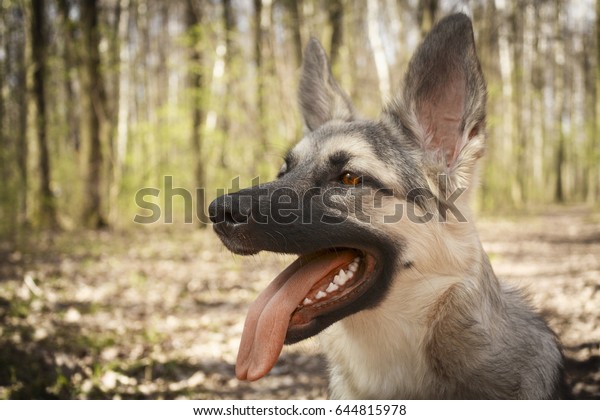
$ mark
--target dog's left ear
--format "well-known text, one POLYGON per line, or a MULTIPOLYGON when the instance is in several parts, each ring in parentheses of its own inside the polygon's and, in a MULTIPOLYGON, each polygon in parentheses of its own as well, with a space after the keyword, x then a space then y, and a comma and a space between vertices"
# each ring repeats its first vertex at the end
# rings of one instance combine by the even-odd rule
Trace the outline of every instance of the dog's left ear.
POLYGON ((311 38, 305 50, 301 77, 299 85, 299 102, 306 127, 310 132, 331 120, 351 121, 355 114, 354 109, 348 96, 339 86, 333 76, 325 51, 316 38, 311 38))
POLYGON ((409 131, 411 137, 424 150, 425 162, 430 168, 446 172, 456 178, 468 181, 476 161, 484 152, 486 86, 476 54, 473 31, 470 19, 465 14, 455 14, 445 18, 438 23, 427 36, 412 58, 404 82, 402 97, 390 105, 385 111, 409 131))

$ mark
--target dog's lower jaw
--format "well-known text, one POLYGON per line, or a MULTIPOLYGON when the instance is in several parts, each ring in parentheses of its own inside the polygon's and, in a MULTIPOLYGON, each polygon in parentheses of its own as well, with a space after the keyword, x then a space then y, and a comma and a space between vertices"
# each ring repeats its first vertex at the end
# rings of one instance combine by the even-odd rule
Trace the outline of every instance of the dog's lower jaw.
POLYGON ((529 307, 524 299, 515 290, 499 285, 484 255, 480 277, 435 277, 419 280, 428 282, 427 287, 410 278, 397 279, 385 300, 376 308, 360 312, 333 325, 320 336, 321 342, 330 364, 330 397, 336 399, 426 399, 455 398, 464 399, 553 398, 559 380, 562 358, 555 336, 529 307), (454 318, 467 315, 468 322, 454 318))

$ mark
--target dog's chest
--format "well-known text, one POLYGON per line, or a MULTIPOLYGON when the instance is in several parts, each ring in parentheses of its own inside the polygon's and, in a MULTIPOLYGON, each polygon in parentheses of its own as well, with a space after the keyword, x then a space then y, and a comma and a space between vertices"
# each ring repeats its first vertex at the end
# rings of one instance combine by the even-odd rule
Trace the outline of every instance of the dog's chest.
POLYGON ((425 398, 429 383, 430 372, 423 353, 419 349, 423 341, 424 330, 416 325, 400 325, 396 323, 379 322, 379 326, 372 323, 363 313, 337 323, 324 332, 321 337, 321 347, 327 356, 330 366, 330 397, 337 399, 386 399, 409 398, 425 398))

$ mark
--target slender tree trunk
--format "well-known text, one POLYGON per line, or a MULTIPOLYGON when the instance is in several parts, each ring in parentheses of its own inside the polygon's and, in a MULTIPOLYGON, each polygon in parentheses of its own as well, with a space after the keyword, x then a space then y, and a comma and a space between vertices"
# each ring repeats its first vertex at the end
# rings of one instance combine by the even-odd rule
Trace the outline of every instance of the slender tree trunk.
POLYGON ((593 99, 594 104, 592 112, 593 113, 592 122, 592 134, 590 137, 590 158, 592 163, 589 174, 587 201, 591 203, 597 203, 600 198, 600 169, 597 163, 600 159, 600 143, 597 138, 600 134, 600 0, 596 0, 595 41, 595 85, 593 99))
POLYGON ((82 3, 82 18, 86 52, 87 94, 89 98, 88 111, 89 125, 88 129, 89 141, 87 176, 83 220, 85 225, 94 229, 106 227, 107 223, 103 213, 102 188, 101 190, 103 163, 104 161, 101 141, 106 109, 105 102, 105 95, 103 83, 103 77, 100 66, 100 36, 98 22, 98 0, 87 0, 82 3))
MULTIPOLYGON (((496 21, 498 17, 494 0, 486 0, 485 3, 481 3, 475 11, 474 21, 480 22, 478 35, 477 37, 480 47, 478 51, 482 67, 488 83, 488 89, 493 98, 488 98, 488 115, 501 115, 500 109, 498 105, 502 99, 496 92, 501 88, 501 80, 499 63, 498 28, 496 21)), ((486 209, 495 207, 498 194, 497 178, 495 174, 500 170, 501 163, 488 158, 483 168, 482 183, 479 196, 482 209, 486 209)), ((491 125, 487 127, 490 139, 502 139, 497 125, 491 125)), ((499 148, 497 141, 490 141, 487 145, 486 155, 494 156, 499 148)))
MULTIPOLYGON (((565 137, 563 120, 566 111, 565 106, 565 53, 564 42, 561 37, 557 37, 555 48, 555 74, 554 87, 555 93, 554 97, 555 101, 556 117, 556 145, 554 161, 554 169, 556 176, 554 190, 554 198, 556 202, 562 203, 565 199, 563 181, 563 170, 565 159, 565 137)), ((562 23, 563 17, 562 2, 557 0, 555 7, 555 33, 562 33, 563 26, 562 23)))
POLYGON ((6 115, 5 98, 5 93, 8 89, 6 82, 8 73, 7 56, 8 42, 6 42, 7 34, 7 8, 3 2, 0 2, 0 175, 3 179, 0 183, 0 213, 4 216, 0 221, 0 235, 4 234, 8 234, 12 237, 15 232, 17 217, 16 211, 14 203, 18 198, 18 189, 13 188, 12 162, 14 154, 14 145, 8 134, 8 116, 6 115))
POLYGON ((285 2, 291 18, 291 22, 290 27, 292 32, 292 36, 296 61, 296 67, 300 67, 302 63, 303 52, 302 35, 301 29, 303 24, 302 13, 303 0, 289 0, 285 2))
POLYGON ((263 18, 263 0, 254 0, 254 54, 256 70, 256 96, 258 116, 258 137, 261 142, 263 151, 267 150, 266 118, 265 99, 265 81, 263 63, 263 47, 264 41, 263 18))
POLYGON ((417 13, 417 17, 420 30, 421 34, 421 38, 424 38, 425 36, 432 28, 436 18, 438 10, 438 0, 420 0, 418 3, 417 13))
MULTIPOLYGON (((202 150, 203 150, 202 125, 205 115, 204 103, 203 99, 205 87, 203 76, 203 67, 204 62, 202 36, 201 30, 203 21, 204 1, 187 0, 187 29, 190 37, 189 72, 189 84, 192 100, 191 108, 192 116, 192 122, 191 143, 195 158, 195 166, 194 171, 196 188, 204 189, 206 187, 205 176, 205 168, 202 150)), ((208 221, 206 209, 205 194, 197 194, 197 213, 200 223, 198 228, 206 228, 208 221)))
POLYGON ((331 66, 337 77, 338 75, 339 50, 343 44, 343 20, 344 10, 342 0, 334 0, 329 2, 328 3, 328 16, 332 31, 331 33, 330 48, 330 58, 331 66))
MULTIPOLYGON (((5 87, 5 81, 7 78, 7 56, 8 42, 6 41, 8 29, 7 28, 6 19, 7 11, 4 3, 0 3, 0 24, 0 147, 3 147, 0 151, 0 161, 3 165, 3 161, 6 155, 8 143, 6 143, 6 130, 8 119, 6 115, 5 104, 5 92, 8 87, 5 87)), ((4 187, 0 184, 0 192, 4 187)))
POLYGON ((230 118, 230 107, 231 93, 233 88, 234 72, 238 72, 234 65, 233 59, 236 55, 234 39, 236 32, 236 26, 234 12, 231 0, 223 0, 223 21, 225 32, 225 45, 224 66, 224 86, 223 99, 220 124, 221 131, 223 136, 220 147, 220 166, 224 168, 228 166, 227 158, 228 152, 229 138, 231 122, 230 118))
POLYGON ((33 68, 34 66, 33 79, 33 92, 37 109, 36 125, 39 154, 40 192, 40 224, 45 227, 53 228, 57 228, 58 224, 55 199, 50 187, 50 161, 46 128, 47 124, 45 93, 46 59, 45 8, 45 0, 32 0, 31 29, 33 68))
POLYGON ((531 74, 531 84, 532 88, 530 98, 530 108, 533 112, 532 131, 532 137, 533 141, 532 150, 532 183, 534 186, 532 193, 536 194, 538 200, 544 197, 539 195, 543 190, 543 175, 544 139, 545 135, 544 124, 544 105, 543 100, 544 78, 544 57, 540 47, 541 33, 541 17, 539 8, 533 7, 533 48, 531 74))
POLYGON ((515 2, 512 6, 510 21, 511 27, 512 52, 514 65, 512 71, 512 106, 514 129, 514 135, 512 139, 514 145, 512 149, 516 169, 515 173, 516 177, 512 183, 512 194, 513 200, 516 205, 522 205, 526 199, 527 165, 527 148, 525 128, 523 123, 524 113, 524 91, 525 87, 523 83, 525 67, 523 50, 524 46, 524 13, 520 6, 515 2))
POLYGON ((129 72, 126 68, 129 61, 129 50, 127 29, 129 20, 130 0, 119 0, 118 12, 114 30, 116 34, 113 44, 113 65, 115 69, 113 80, 114 91, 113 95, 114 101, 111 110, 111 179, 109 193, 110 210, 108 219, 114 224, 118 215, 118 201, 121 188, 123 167, 127 145, 128 133, 129 103, 127 96, 129 89, 129 72))
POLYGON ((17 145, 17 164, 20 177, 19 207, 20 219, 19 221, 21 225, 26 226, 30 224, 29 209, 29 199, 28 195, 29 187, 28 165, 29 151, 29 145, 27 135, 28 106, 27 102, 27 69, 25 53, 26 47, 26 43, 24 11, 20 5, 14 13, 18 23, 14 29, 21 34, 18 45, 14 45, 14 59, 16 67, 16 85, 15 89, 16 95, 15 101, 17 105, 18 114, 17 121, 17 133, 16 137, 17 145))
MULTIPOLYGON (((513 88, 511 81, 514 64, 510 51, 510 33, 508 23, 506 20, 507 15, 506 2, 495 0, 495 7, 497 12, 495 17, 498 21, 498 50, 499 58, 502 96, 501 105, 503 110, 501 135, 502 143, 498 149, 498 154, 500 158, 498 161, 503 171, 514 167, 514 160, 513 143, 514 133, 513 88)), ((505 194, 512 198, 511 184, 512 177, 508 186, 508 190, 505 194)))
POLYGON ((170 106, 169 101, 170 95, 169 72, 169 67, 171 63, 171 56, 169 53, 172 47, 172 37, 169 24, 170 20, 170 5, 173 3, 165 2, 160 2, 159 13, 161 25, 164 29, 156 35, 156 47, 159 59, 156 68, 156 79, 154 84, 156 87, 156 102, 155 106, 158 110, 156 121, 156 132, 159 133, 158 145, 159 161, 159 175, 166 173, 169 162, 171 147, 171 139, 170 132, 172 125, 170 122, 170 106), (160 141, 165 138, 169 140, 166 141, 160 141))
POLYGON ((379 86, 380 96, 383 101, 388 101, 391 97, 391 84, 388 63, 385 54, 382 37, 381 37, 379 24, 380 20, 379 17, 380 11, 379 4, 379 0, 367 0, 367 13, 368 35, 372 50, 379 81, 379 86))
POLYGON ((3 3, 0 3, 0 16, 3 16, 0 20, 0 146, 5 150, 0 150, 0 162, 3 158, 3 152, 6 152, 5 133, 7 122, 5 107, 5 98, 4 94, 5 90, 5 83, 7 71, 6 68, 6 47, 7 43, 5 39, 7 31, 6 27, 5 18, 6 11, 3 3))
POLYGON ((77 151, 79 151, 81 142, 80 135, 80 118, 76 100, 73 82, 76 75, 76 70, 74 52, 73 27, 73 23, 70 18, 71 5, 69 0, 59 0, 58 4, 62 20, 63 51, 64 73, 64 78, 63 83, 66 101, 65 106, 65 113, 68 137, 68 143, 77 151))

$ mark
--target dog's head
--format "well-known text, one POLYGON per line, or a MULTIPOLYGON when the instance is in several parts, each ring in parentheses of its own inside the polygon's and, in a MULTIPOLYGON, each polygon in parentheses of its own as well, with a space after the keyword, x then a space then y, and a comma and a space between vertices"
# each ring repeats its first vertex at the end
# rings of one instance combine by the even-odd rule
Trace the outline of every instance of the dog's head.
POLYGON ((298 254, 299 258, 279 275, 255 301, 247 316, 236 368, 237 378, 253 380, 264 376, 274 365, 285 342, 292 343, 314 335, 340 319, 378 304, 385 298, 392 278, 402 270, 444 273, 457 265, 469 264, 453 253, 461 253, 460 248, 475 246, 474 241, 457 239, 457 226, 468 219, 465 198, 475 172, 476 161, 484 152, 485 108, 485 85, 476 54, 471 23, 467 15, 457 14, 445 18, 431 31, 410 62, 401 95, 386 107, 377 122, 358 118, 348 97, 333 78, 324 49, 312 38, 306 48, 299 90, 299 99, 307 134, 287 155, 276 180, 217 198, 208 208, 215 230, 228 249, 239 254, 248 255, 263 251, 298 254), (452 251, 440 237, 456 238, 452 251))

